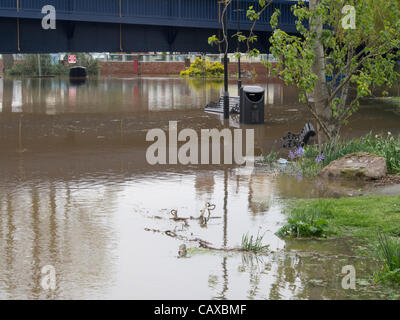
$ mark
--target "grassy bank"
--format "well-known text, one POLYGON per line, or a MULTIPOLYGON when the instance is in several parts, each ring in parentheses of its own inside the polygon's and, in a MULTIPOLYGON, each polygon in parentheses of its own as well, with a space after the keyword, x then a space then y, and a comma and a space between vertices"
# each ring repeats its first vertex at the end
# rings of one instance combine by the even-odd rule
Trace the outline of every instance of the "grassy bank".
MULTIPOLYGON (((374 155, 384 157, 387 163, 387 169, 389 174, 400 174, 400 135, 395 137, 390 132, 384 135, 375 135, 369 134, 363 137, 346 141, 333 142, 322 145, 320 151, 318 145, 313 145, 299 148, 295 150, 290 151, 288 160, 305 176, 313 177, 319 174, 322 169, 333 161, 353 153, 362 152, 367 152, 374 155)), ((275 161, 279 157, 279 153, 270 153, 265 159, 266 164, 275 161)))
MULTIPOLYGON (((296 202, 296 206, 289 212, 289 219, 295 226, 296 223, 307 225, 318 230, 323 227, 323 232, 312 229, 316 232, 318 236, 322 235, 347 236, 369 239, 377 239, 379 233, 400 237, 400 196, 390 197, 372 196, 374 197, 367 197, 332 199, 306 200, 296 202)), ((298 234, 300 236, 307 236, 306 232, 298 234)), ((286 235, 297 236, 288 231, 286 235)), ((313 236, 312 231, 309 236, 313 236)))
POLYGON ((278 232, 279 237, 305 238, 350 237, 367 243, 369 248, 368 255, 375 256, 380 262, 380 268, 374 272, 374 282, 390 282, 400 285, 400 196, 390 197, 368 197, 298 201, 289 212, 288 221, 278 232))

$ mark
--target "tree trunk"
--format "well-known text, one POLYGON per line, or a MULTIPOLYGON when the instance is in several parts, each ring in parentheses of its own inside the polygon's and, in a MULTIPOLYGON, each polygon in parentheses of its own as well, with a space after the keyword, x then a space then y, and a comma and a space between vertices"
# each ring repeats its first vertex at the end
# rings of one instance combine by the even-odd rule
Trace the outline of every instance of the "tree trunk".
MULTIPOLYGON (((323 21, 317 16, 313 16, 310 20, 310 31, 316 35, 314 46, 315 59, 312 68, 313 73, 317 75, 318 79, 314 89, 315 111, 319 119, 325 125, 326 131, 318 124, 318 139, 321 144, 326 138, 331 139, 336 135, 337 129, 333 116, 331 105, 328 103, 329 99, 329 94, 327 85, 326 74, 325 57, 323 44, 321 40, 321 36, 323 31, 323 21)), ((321 0, 310 0, 309 5, 311 12, 320 4, 321 0)))
POLYGON ((14 65, 14 59, 12 54, 4 54, 2 55, 3 61, 3 70, 4 72, 9 69, 11 69, 14 65))

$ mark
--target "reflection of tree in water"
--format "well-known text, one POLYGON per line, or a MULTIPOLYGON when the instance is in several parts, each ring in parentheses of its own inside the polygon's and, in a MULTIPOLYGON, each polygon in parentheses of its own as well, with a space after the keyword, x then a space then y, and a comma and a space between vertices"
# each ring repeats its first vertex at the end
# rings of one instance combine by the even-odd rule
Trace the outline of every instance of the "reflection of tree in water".
POLYGON ((2 101, 2 112, 5 113, 11 113, 12 111, 12 107, 14 84, 13 80, 7 79, 2 79, 3 84, 2 101))
MULTIPOLYGON (((247 292, 246 299, 256 299, 265 298, 273 300, 293 298, 298 299, 335 299, 350 298, 352 293, 341 289, 341 279, 340 274, 342 265, 353 264, 345 260, 321 260, 311 257, 301 257, 295 254, 285 253, 267 256, 260 256, 253 254, 242 254, 241 258, 241 262, 237 268, 237 272, 249 275, 249 284, 247 288, 240 289, 247 292)), ((228 273, 227 264, 230 258, 236 264, 236 257, 223 256, 221 284, 218 281, 218 276, 213 275, 209 277, 209 286, 214 292, 220 290, 215 299, 227 299, 227 294, 229 290, 227 279, 228 273), (222 286, 218 290, 218 285, 222 286)))
POLYGON ((214 191, 215 182, 214 173, 207 171, 198 171, 197 173, 196 171, 195 184, 195 188, 198 195, 199 196, 208 196, 208 197, 212 195, 214 191))
POLYGON ((80 188, 74 183, 64 183, 57 181, 32 181, 22 185, 2 187, 0 195, 0 281, 0 298, 8 297, 36 299, 84 297, 94 290, 97 294, 102 291, 108 286, 113 260, 110 256, 113 238, 110 219, 106 212, 112 212, 111 208, 116 206, 117 194, 112 186, 103 187, 101 192, 91 192, 89 197, 74 192, 80 188), (41 268, 47 265, 52 265, 56 268, 57 280, 57 287, 55 292, 45 292, 41 287, 41 268), (68 292, 68 296, 63 295, 68 292))
POLYGON ((238 270, 241 272, 247 272, 250 278, 249 281, 248 299, 252 300, 256 298, 259 291, 260 281, 262 271, 263 273, 265 263, 263 257, 254 254, 244 253, 242 255, 242 263, 238 270))
MULTIPOLYGON (((223 247, 226 248, 228 240, 228 171, 225 167, 224 172, 224 195, 223 214, 224 212, 223 219, 223 247)), ((227 266, 228 258, 223 255, 221 264, 222 280, 222 287, 220 292, 215 299, 223 300, 227 299, 226 295, 229 289, 228 267, 227 266)), ((209 283, 209 287, 212 288, 214 287, 213 282, 209 283)))
MULTIPOLYGON (((217 296, 213 297, 213 299, 222 300, 226 300, 227 296, 226 295, 229 289, 228 282, 228 273, 227 264, 228 258, 224 256, 222 259, 221 265, 222 277, 222 286, 219 290, 219 292, 217 296)), ((218 283, 218 277, 216 276, 210 276, 209 279, 209 287, 213 289, 218 290, 216 286, 218 283)))
MULTIPOLYGON (((227 246, 228 238, 228 171, 225 167, 224 172, 224 201, 223 210, 224 214, 223 219, 223 246, 225 247, 227 246)), ((227 257, 224 257, 222 263, 223 282, 223 286, 221 294, 221 299, 226 299, 226 294, 229 288, 228 287, 228 278, 227 261, 227 257)))
POLYGON ((201 78, 197 79, 192 79, 188 80, 190 88, 195 91, 200 92, 204 90, 210 91, 214 91, 219 92, 220 88, 224 85, 223 80, 209 80, 201 78))
POLYGON ((14 291, 16 283, 12 280, 13 270, 12 266, 14 265, 14 247, 15 243, 14 238, 15 228, 14 219, 12 213, 12 199, 10 194, 6 194, 4 202, 2 200, 1 204, 5 203, 5 208, 6 214, 3 214, 3 206, 0 215, 1 218, 0 223, 0 231, 3 231, 5 228, 5 232, 0 234, 2 240, 0 244, 1 248, 0 252, 6 256, 0 259, 0 262, 4 260, 4 265, 1 266, 0 270, 6 274, 1 276, 2 279, 4 276, 4 282, 8 290, 14 291), (6 217, 5 221, 2 220, 3 217, 6 217), (5 227, 2 226, 4 222, 5 227), (4 243, 5 248, 2 247, 4 243))
POLYGON ((355 298, 370 299, 374 299, 378 296, 373 287, 363 287, 357 286, 357 290, 344 290, 341 286, 341 282, 344 276, 341 273, 343 266, 349 265, 353 265, 357 271, 357 279, 369 279, 375 267, 371 262, 364 259, 335 256, 331 256, 325 257, 314 254, 301 255, 293 253, 283 253, 273 257, 272 265, 277 269, 273 272, 275 280, 269 293, 269 299, 295 298, 296 299, 330 299, 350 299, 355 298))
POLYGON ((255 215, 267 212, 270 207, 270 203, 272 195, 272 187, 271 176, 265 175, 251 175, 249 183, 249 189, 248 202, 250 211, 255 215))

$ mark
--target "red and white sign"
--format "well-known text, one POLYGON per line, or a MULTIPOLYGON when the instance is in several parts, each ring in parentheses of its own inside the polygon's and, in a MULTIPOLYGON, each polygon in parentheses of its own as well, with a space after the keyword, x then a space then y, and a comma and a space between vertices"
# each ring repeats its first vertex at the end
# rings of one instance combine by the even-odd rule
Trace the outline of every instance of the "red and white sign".
POLYGON ((71 64, 76 64, 76 55, 69 55, 68 58, 68 63, 71 64))

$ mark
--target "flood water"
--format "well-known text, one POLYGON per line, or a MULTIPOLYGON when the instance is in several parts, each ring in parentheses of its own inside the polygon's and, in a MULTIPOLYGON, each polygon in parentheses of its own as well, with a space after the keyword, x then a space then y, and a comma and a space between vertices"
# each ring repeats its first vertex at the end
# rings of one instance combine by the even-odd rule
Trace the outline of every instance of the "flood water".
MULTIPOLYGON (((218 99, 223 90, 222 83, 165 78, 109 79, 92 79, 80 86, 70 84, 68 79, 0 79, 0 299, 115 299, 304 299, 387 298, 388 292, 360 284, 355 291, 341 289, 342 266, 356 265, 358 279, 367 279, 376 266, 368 259, 356 259, 352 241, 324 241, 284 242, 274 235, 285 220, 284 205, 292 199, 335 196, 344 190, 350 193, 354 185, 328 185, 324 182, 276 174, 259 167, 249 176, 239 176, 232 166, 185 166, 181 165, 151 166, 146 161, 146 150, 151 143, 144 141, 147 131, 154 128, 168 129, 168 121, 178 121, 178 128, 208 129, 228 126, 219 115, 203 112, 203 106, 218 99), (208 241, 215 247, 239 247, 243 233, 256 234, 265 234, 264 242, 275 252, 263 257, 238 253, 225 254, 198 250, 190 251, 188 258, 178 259, 178 248, 183 242, 189 247, 197 247, 191 240, 198 238, 208 241), (171 220, 170 210, 176 209, 180 217, 198 217, 206 202, 217 205, 208 226, 201 226, 197 220, 190 220, 188 227, 171 220), (43 266, 55 266, 57 278, 55 291, 44 291, 41 285, 43 266), (176 238, 146 229, 174 232, 182 238, 176 238), (315 250, 324 253, 327 258, 305 253, 315 250)), ((311 116, 305 107, 298 104, 296 90, 284 86, 278 81, 254 81, 266 89, 265 125, 255 127, 256 152, 259 156, 280 148, 279 139, 288 131, 299 132, 311 116)), ((400 113, 397 105, 366 101, 343 131, 344 136, 351 137, 370 132, 400 132, 400 113)), ((235 119, 230 119, 229 127, 241 127, 235 119)), ((236 95, 236 84, 231 82, 230 91, 236 95)))

